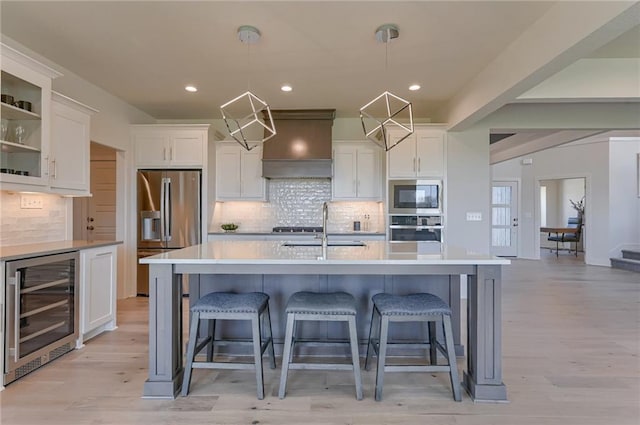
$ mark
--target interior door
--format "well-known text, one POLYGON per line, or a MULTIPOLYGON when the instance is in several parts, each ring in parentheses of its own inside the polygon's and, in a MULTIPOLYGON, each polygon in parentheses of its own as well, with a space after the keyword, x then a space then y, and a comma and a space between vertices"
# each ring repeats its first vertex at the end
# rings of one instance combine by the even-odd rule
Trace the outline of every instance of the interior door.
POLYGON ((95 240, 116 240, 116 161, 91 161, 91 192, 93 196, 89 198, 87 226, 89 238, 95 240))
POLYGON ((491 251, 493 255, 500 256, 512 256, 514 257, 518 255, 518 213, 517 204, 518 196, 517 192, 518 186, 517 182, 492 182, 491 209, 492 213, 491 237, 492 241, 491 246, 491 251))

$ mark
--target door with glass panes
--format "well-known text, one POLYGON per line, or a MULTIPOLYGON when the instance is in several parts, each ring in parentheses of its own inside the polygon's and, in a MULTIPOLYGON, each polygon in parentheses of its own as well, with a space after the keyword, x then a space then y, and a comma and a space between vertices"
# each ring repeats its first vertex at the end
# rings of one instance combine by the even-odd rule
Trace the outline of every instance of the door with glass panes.
POLYGON ((495 181, 492 183, 491 202, 491 251, 493 255, 500 256, 517 256, 518 252, 518 226, 517 191, 518 187, 517 182, 499 182, 495 181))

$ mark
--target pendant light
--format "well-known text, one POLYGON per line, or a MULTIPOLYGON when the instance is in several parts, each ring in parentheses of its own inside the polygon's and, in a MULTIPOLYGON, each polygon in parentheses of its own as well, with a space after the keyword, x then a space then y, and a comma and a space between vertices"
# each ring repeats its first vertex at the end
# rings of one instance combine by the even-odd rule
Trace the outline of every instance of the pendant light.
MULTIPOLYGON (((388 151, 402 141, 408 137, 414 132, 412 107, 410 102, 388 91, 384 91, 383 93, 369 102, 360 109, 360 117, 364 133, 367 139, 373 142, 380 147, 388 151), (390 128, 397 129, 402 135, 391 144, 388 132, 390 128)), ((380 43, 385 43, 385 73, 388 66, 388 47, 392 39, 399 38, 399 31, 397 26, 392 24, 384 24, 377 28, 375 34, 376 40, 380 43)))
MULTIPOLYGON (((256 147, 261 143, 276 135, 276 131, 270 108, 268 104, 250 91, 249 82, 248 80, 248 88, 246 92, 220 106, 221 113, 231 137, 248 151, 256 147), (251 139, 250 134, 254 131, 259 131, 265 136, 251 139), (261 119, 262 115, 266 119, 261 119)), ((249 62, 250 45, 256 43, 260 38, 261 34, 257 28, 250 26, 240 26, 238 29, 238 37, 241 42, 247 44, 249 62)), ((250 70, 250 62, 246 67, 250 70)))

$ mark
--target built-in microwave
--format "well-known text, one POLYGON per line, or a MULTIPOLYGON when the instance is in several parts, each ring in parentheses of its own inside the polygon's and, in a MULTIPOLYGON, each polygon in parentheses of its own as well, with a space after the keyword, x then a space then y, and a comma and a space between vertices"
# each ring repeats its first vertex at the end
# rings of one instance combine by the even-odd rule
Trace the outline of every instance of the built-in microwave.
POLYGON ((442 200, 443 198, 442 181, 438 180, 389 180, 389 214, 442 214, 442 200))

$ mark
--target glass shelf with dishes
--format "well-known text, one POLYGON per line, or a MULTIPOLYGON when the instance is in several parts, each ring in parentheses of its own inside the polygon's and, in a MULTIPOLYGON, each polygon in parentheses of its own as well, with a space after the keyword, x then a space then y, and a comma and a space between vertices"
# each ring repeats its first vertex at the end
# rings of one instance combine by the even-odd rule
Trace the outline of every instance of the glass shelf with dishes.
POLYGON ((38 178, 42 176, 42 121, 41 117, 42 105, 42 88, 32 83, 17 77, 3 70, 1 76, 0 123, 0 178, 5 181, 15 181, 25 176, 38 178))

